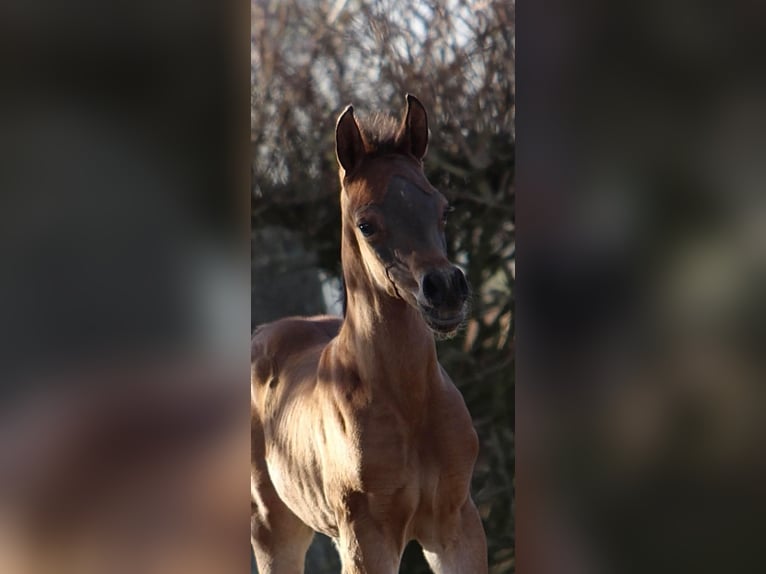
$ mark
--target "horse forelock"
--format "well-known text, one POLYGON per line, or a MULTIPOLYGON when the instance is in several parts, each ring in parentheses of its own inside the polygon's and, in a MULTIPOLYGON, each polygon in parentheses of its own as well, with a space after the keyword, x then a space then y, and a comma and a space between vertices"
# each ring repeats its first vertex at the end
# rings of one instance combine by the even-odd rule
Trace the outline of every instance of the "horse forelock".
POLYGON ((386 114, 378 113, 374 113, 358 119, 358 124, 362 132, 366 145, 366 150, 367 154, 383 154, 399 151, 399 142, 397 138, 400 125, 398 120, 386 114))

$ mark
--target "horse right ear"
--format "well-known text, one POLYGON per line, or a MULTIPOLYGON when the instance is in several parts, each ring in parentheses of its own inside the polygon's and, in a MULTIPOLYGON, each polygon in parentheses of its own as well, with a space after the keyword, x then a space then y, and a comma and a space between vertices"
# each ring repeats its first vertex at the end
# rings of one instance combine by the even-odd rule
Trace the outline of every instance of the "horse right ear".
POLYGON ((354 117, 352 105, 348 105, 339 117, 336 126, 336 153, 338 162, 347 174, 351 173, 359 164, 364 156, 365 150, 365 145, 364 140, 354 117))

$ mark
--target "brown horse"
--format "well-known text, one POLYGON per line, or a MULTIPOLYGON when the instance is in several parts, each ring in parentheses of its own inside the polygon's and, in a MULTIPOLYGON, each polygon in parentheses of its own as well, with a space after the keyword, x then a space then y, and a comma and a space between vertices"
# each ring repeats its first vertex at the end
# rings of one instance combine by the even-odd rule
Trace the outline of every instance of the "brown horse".
POLYGON ((342 261, 347 303, 345 317, 287 318, 258 328, 252 342, 252 543, 260 573, 300 573, 315 530, 334 538, 346 574, 397 573, 405 544, 414 539, 422 545, 427 561, 436 573, 482 574, 487 572, 486 543, 480 517, 468 491, 479 443, 462 396, 437 360, 434 336, 451 336, 466 319, 469 290, 464 274, 447 260, 444 228, 448 206, 444 196, 428 183, 421 166, 428 144, 427 114, 421 103, 409 94, 402 124, 381 116, 366 124, 358 124, 349 105, 336 124, 336 152, 340 168, 342 221, 342 261))

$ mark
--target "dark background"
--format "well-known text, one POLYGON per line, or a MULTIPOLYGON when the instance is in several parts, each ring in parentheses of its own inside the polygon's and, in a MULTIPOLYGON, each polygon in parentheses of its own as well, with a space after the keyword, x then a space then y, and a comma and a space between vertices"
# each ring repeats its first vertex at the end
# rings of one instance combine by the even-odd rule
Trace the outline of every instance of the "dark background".
POLYGON ((519 3, 517 17, 517 198, 518 243, 516 403, 517 486, 516 545, 518 572, 758 572, 766 567, 759 540, 766 509, 764 326, 766 322, 766 157, 763 4, 672 1, 629 3, 540 1, 519 3))
POLYGON ((3 2, 0 6, 0 525, 0 571, 24 573, 185 572, 248 571, 249 414, 248 367, 249 310, 248 129, 249 122, 248 5, 187 0, 172 3, 135 1, 126 5, 75 0, 71 2, 3 2))

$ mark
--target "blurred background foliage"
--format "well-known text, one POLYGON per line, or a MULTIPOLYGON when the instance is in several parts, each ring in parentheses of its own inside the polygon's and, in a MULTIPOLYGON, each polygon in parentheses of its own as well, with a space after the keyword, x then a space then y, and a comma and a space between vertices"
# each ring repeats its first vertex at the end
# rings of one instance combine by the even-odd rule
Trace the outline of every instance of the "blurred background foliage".
MULTIPOLYGON (((514 572, 514 331, 515 233, 514 188, 515 158, 515 2, 511 0, 379 0, 252 0, 251 5, 252 326, 286 315, 339 312, 340 240, 339 186, 334 148, 334 122, 345 105, 353 103, 358 115, 380 111, 399 117, 404 108, 404 93, 413 93, 426 105, 432 135, 424 167, 431 182, 445 194, 455 208, 449 221, 447 235, 451 258, 464 268, 474 291, 470 324, 456 338, 438 343, 441 361, 465 397, 482 443, 472 486, 488 538, 490 573, 514 572)), ((318 535, 307 557, 307 573, 339 572, 338 560, 330 542, 318 535)), ((413 544, 406 550, 400 571, 412 574, 429 572, 418 547, 413 544)))

